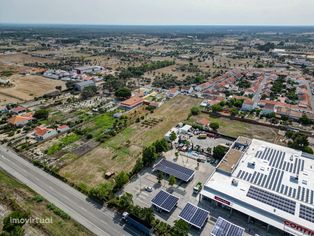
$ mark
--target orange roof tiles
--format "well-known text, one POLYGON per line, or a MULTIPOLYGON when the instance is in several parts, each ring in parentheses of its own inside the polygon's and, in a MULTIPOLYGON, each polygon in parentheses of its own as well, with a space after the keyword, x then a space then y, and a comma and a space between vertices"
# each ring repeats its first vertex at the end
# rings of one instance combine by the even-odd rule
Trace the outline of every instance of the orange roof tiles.
POLYGON ((139 104, 143 102, 144 101, 143 98, 137 97, 138 96, 134 96, 130 98, 122 102, 121 101, 121 105, 126 106, 134 106, 139 104))

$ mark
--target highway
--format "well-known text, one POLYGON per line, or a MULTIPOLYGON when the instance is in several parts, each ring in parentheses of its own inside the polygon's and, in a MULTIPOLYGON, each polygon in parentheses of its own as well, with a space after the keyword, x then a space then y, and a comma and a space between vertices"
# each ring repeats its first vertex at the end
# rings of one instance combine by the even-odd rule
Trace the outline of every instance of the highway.
POLYGON ((88 201, 86 196, 63 182, 40 169, 36 167, 27 161, 20 157, 15 153, 4 146, 0 146, 0 168, 4 170, 11 175, 26 185, 71 216, 71 217, 93 233, 97 235, 131 235, 134 233, 130 233, 124 230, 120 224, 120 220, 115 217, 114 213, 88 201))

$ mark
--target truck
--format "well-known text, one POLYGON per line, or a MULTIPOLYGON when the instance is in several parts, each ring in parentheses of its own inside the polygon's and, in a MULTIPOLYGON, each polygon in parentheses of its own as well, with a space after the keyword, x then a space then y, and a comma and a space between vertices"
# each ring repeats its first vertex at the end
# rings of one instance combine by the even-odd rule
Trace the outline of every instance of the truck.
POLYGON ((146 235, 150 235, 152 231, 152 226, 146 222, 144 221, 132 214, 127 212, 125 212, 122 214, 122 218, 127 224, 132 226, 136 228, 140 231, 146 235))
POLYGON ((194 186, 193 191, 194 194, 198 194, 202 189, 202 184, 203 183, 199 182, 195 185, 197 186, 194 186))

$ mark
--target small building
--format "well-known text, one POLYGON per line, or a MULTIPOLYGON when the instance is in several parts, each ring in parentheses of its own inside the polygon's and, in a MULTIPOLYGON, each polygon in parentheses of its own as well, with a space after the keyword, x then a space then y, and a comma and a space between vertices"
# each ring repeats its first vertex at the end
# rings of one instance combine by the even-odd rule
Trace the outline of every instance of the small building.
POLYGON ((255 106, 254 108, 254 102, 252 100, 246 99, 243 103, 241 109, 243 111, 250 111, 254 110, 255 106))
POLYGON ((27 116, 15 115, 17 116, 12 116, 9 120, 8 118, 8 123, 17 127, 21 127, 25 125, 34 119, 32 116, 27 116))
POLYGON ((100 66, 83 66, 75 68, 75 70, 77 74, 90 73, 100 72, 104 70, 104 68, 100 66))
POLYGON ((125 110, 129 110, 134 109, 134 108, 142 105, 144 101, 143 98, 135 96, 132 97, 120 103, 120 108, 124 109, 125 110))
POLYGON ((83 81, 75 84, 74 87, 75 89, 79 91, 83 91, 85 88, 90 87, 96 87, 96 86, 95 82, 91 80, 86 80, 88 81, 83 81))
POLYGON ((191 125, 184 125, 183 127, 179 128, 179 133, 182 134, 187 134, 190 130, 192 127, 191 125))
POLYGON ((262 109, 261 114, 264 115, 270 114, 275 112, 275 105, 270 103, 266 103, 264 107, 262 109))
POLYGON ((36 127, 34 131, 34 135, 37 141, 41 141, 52 137, 57 135, 58 133, 56 129, 53 129, 42 126, 37 126, 39 127, 36 127))
POLYGON ((173 88, 169 89, 167 93, 167 97, 172 98, 178 95, 179 94, 179 90, 178 92, 177 88, 173 88))
POLYGON ((27 108, 26 108, 22 106, 18 106, 14 108, 13 108, 9 111, 12 111, 10 112, 17 115, 22 113, 26 112, 27 108))
POLYGON ((181 87, 180 92, 183 94, 189 94, 187 95, 192 94, 193 90, 193 87, 187 87, 189 86, 185 87, 181 87))
POLYGON ((8 108, 5 106, 0 106, 0 113, 4 113, 8 112, 8 108))
POLYGON ((57 132, 60 133, 64 133, 70 130, 70 127, 67 125, 61 125, 57 127, 57 132))

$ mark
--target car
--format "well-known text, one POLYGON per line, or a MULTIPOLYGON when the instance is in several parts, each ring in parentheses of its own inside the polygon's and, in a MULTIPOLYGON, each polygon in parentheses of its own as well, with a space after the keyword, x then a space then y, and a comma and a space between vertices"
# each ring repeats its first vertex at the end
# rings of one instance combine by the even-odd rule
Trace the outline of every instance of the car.
POLYGON ((149 186, 145 187, 145 190, 148 192, 152 192, 153 190, 153 188, 149 186))

